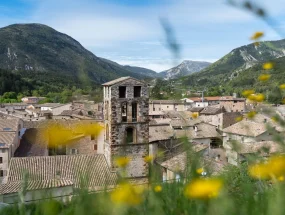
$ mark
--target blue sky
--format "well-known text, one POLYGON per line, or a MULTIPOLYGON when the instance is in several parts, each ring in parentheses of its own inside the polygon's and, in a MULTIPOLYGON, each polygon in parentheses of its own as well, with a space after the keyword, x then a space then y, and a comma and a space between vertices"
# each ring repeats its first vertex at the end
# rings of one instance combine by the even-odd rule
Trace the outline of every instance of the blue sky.
MULTIPOLYGON (((256 31, 265 31, 264 40, 277 40, 282 38, 260 19, 247 12, 228 5, 225 0, 0 0, 0 28, 15 23, 40 23, 48 25, 61 32, 68 34, 77 40, 85 47, 98 56, 107 58, 122 64, 146 67, 159 72, 174 66, 183 60, 200 60, 213 62, 228 53, 235 48, 250 43, 249 37, 256 31), (181 47, 180 59, 174 62, 172 54, 168 49, 165 43, 165 35, 160 22, 161 17, 168 19, 174 30, 177 40, 181 47)), ((255 2, 265 7, 271 17, 278 21, 277 28, 285 33, 285 16, 283 12, 285 8, 284 0, 256 0, 255 2)), ((241 2, 244 0, 235 0, 241 2)))

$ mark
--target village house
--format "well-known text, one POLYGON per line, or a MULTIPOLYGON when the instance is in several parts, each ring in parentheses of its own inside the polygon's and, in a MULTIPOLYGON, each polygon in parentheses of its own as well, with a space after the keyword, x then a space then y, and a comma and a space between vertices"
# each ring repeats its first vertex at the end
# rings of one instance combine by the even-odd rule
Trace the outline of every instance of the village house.
POLYGON ((1 119, 0 122, 0 181, 1 183, 5 183, 7 178, 7 171, 8 173, 10 159, 13 157, 16 150, 19 146, 20 144, 20 140, 25 130, 23 127, 23 121, 19 119, 1 119))
POLYGON ((36 104, 40 101, 46 98, 44 97, 25 97, 21 98, 21 100, 23 103, 32 104, 36 104))
POLYGON ((274 140, 273 139, 273 134, 268 131, 266 127, 266 123, 259 123, 245 119, 235 124, 224 129, 223 130, 223 147, 225 148, 228 161, 230 164, 237 165, 239 162, 236 151, 235 152, 235 147, 234 143, 239 144, 253 144, 261 142, 270 141, 274 140))
POLYGON ((222 98, 220 101, 220 106, 224 107, 227 113, 228 112, 246 112, 246 99, 242 98, 236 98, 232 97, 234 98, 222 98))
POLYGON ((149 105, 150 114, 151 113, 157 111, 182 111, 186 110, 186 103, 184 101, 180 100, 150 100, 149 105))

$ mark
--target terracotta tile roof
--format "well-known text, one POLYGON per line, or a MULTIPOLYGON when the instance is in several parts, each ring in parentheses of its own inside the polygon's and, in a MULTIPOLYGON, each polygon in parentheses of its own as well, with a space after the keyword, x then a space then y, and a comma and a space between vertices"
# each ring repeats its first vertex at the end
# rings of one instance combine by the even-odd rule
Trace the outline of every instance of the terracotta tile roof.
POLYGON ((111 172, 108 165, 104 155, 102 154, 96 154, 92 155, 69 155, 55 156, 35 157, 15 158, 11 158, 9 169, 7 182, 8 184, 17 182, 22 181, 24 178, 23 172, 28 174, 28 180, 33 181, 47 181, 59 179, 62 180, 69 180, 73 183, 75 187, 80 187, 80 181, 81 177, 88 177, 91 179, 88 183, 89 190, 95 190, 104 188, 104 186, 114 186, 117 181, 117 177, 116 173, 111 172))
MULTIPOLYGON (((183 172, 185 169, 187 164, 187 160, 190 160, 188 159, 187 158, 187 152, 183 152, 179 154, 174 156, 171 158, 161 163, 160 165, 165 168, 173 172, 183 172)), ((194 152, 198 152, 204 150, 208 148, 208 146, 203 144, 197 144, 200 146, 198 147, 194 145, 193 148, 194 152)))
POLYGON ((260 135, 266 132, 266 125, 263 123, 258 123, 251 121, 247 120, 243 120, 235 124, 224 129, 223 128, 223 132, 228 133, 240 135, 245 136, 251 136, 255 137, 260 135))
POLYGON ((137 81, 143 83, 141 84, 146 84, 146 82, 142 81, 132 77, 128 76, 127 77, 123 77, 110 81, 103 84, 101 85, 106 86, 110 86, 121 82, 129 79, 133 79, 137 81))
POLYGON ((220 113, 225 112, 224 109, 225 108, 217 108, 210 106, 206 107, 200 112, 200 114, 211 115, 219 114, 220 113))
POLYGON ((17 131, 18 127, 18 126, 20 119, 0 119, 0 132, 3 131, 9 131, 9 132, 13 131, 17 131))
MULTIPOLYGON (((34 181, 28 181, 26 187, 27 185, 26 190, 28 191, 35 190, 52 188, 68 186, 73 186, 73 182, 71 180, 61 179, 56 179, 52 180, 34 181)), ((23 182, 21 181, 17 181, 5 184, 4 184, 0 186, 0 194, 3 194, 16 193, 21 191, 23 186, 23 182)))
POLYGON ((260 141, 262 142, 257 142, 243 143, 239 144, 240 148, 240 149, 238 152, 238 153, 243 154, 255 153, 259 152, 264 155, 266 155, 283 151, 281 145, 273 141, 260 141))
POLYGON ((197 126, 197 132, 195 132, 194 127, 190 127, 189 129, 181 130, 175 130, 175 134, 176 138, 181 138, 185 137, 185 135, 190 139, 194 139, 213 138, 218 138, 222 136, 217 132, 217 131, 215 126, 207 123, 202 123, 204 122, 194 125, 197 126))
MULTIPOLYGON (((216 96, 212 97, 204 97, 204 101, 219 101, 225 99, 233 99, 233 97, 231 96, 216 96)), ((202 98, 200 97, 189 97, 191 98, 187 98, 189 99, 196 102, 202 102, 202 98)))
POLYGON ((149 126, 149 142, 153 142, 161 140, 166 140, 171 138, 172 136, 173 138, 173 129, 168 125, 155 125, 153 126, 149 126))
POLYGON ((13 141, 17 134, 14 132, 0 132, 0 148, 9 148, 9 147, 13 142, 13 141))
POLYGON ((188 111, 195 112, 200 112, 205 108, 203 107, 194 107, 192 108, 188 111))
POLYGON ((182 104, 186 103, 182 100, 150 100, 149 103, 152 104, 150 103, 159 104, 182 104))

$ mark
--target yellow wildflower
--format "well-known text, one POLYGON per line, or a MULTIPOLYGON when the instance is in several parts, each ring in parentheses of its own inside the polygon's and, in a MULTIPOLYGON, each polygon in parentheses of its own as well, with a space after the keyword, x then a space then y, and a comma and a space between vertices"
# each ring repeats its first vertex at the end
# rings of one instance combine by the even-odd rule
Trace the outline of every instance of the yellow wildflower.
POLYGON ((254 118, 257 113, 254 111, 249 111, 251 112, 247 113, 247 117, 250 119, 254 118))
POLYGON ((263 36, 264 36, 264 33, 262 32, 258 32, 260 31, 256 32, 251 36, 251 40, 257 40, 263 36))
POLYGON ((129 206, 137 205, 141 203, 143 199, 142 197, 143 189, 138 189, 130 184, 129 183, 125 183, 118 186, 111 194, 111 199, 113 203, 120 204, 131 205, 129 206))
POLYGON ((194 114, 193 112, 191 116, 193 116, 191 117, 195 119, 198 118, 199 114, 196 112, 194 114))
POLYGON ((196 170, 197 175, 198 174, 202 174, 204 171, 204 169, 202 168, 200 168, 196 170))
POLYGON ((285 89, 285 84, 282 84, 278 87, 283 90, 285 89))
POLYGON ((261 163, 254 164, 249 166, 248 171, 251 176, 255 178, 262 179, 269 179, 273 178, 278 179, 279 177, 283 177, 285 174, 285 156, 274 156, 270 158, 269 157, 268 161, 261 163))
POLYGON ((263 64, 263 69, 268 70, 272 69, 273 67, 273 63, 269 62, 263 64))
POLYGON ((271 120, 274 122, 278 122, 277 118, 276 117, 272 117, 271 120))
POLYGON ((162 187, 159 185, 158 185, 154 187, 154 191, 157 192, 157 193, 162 191, 162 187))
POLYGON ((284 181, 284 176, 281 176, 279 177, 278 178, 279 181, 284 181))
POLYGON ((243 96, 248 97, 250 95, 255 93, 255 91, 253 90, 244 90, 242 93, 243 96))
POLYGON ((187 185, 184 191, 185 196, 189 198, 204 199, 213 198, 217 196, 221 190, 223 185, 223 182, 219 179, 195 179, 187 185))
POLYGON ((115 164, 119 167, 123 168, 127 166, 129 164, 130 160, 130 158, 126 157, 117 157, 115 160, 115 164))
POLYGON ((236 117, 235 120, 237 122, 239 122, 243 120, 243 116, 238 116, 240 117, 236 117))
POLYGON ((269 74, 263 74, 259 76, 258 79, 260 81, 266 81, 270 79, 271 75, 269 74))
POLYGON ((260 102, 264 101, 265 97, 263 94, 252 94, 248 96, 248 99, 251 101, 256 102, 260 102))
POLYGON ((149 163, 153 161, 153 156, 149 155, 145 157, 144 160, 145 162, 149 163))

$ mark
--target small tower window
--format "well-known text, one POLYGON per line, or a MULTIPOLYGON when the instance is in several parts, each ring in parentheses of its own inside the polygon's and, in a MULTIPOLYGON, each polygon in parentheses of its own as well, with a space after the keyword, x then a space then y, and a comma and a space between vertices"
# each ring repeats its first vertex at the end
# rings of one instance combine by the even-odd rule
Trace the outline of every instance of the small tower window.
POLYGON ((122 122, 127 122, 127 104, 125 101, 123 104, 122 102, 121 110, 122 122))
POLYGON ((141 97, 141 86, 134 86, 134 97, 141 97))
POLYGON ((107 123, 106 127, 106 131, 105 132, 106 136, 105 139, 106 137, 106 142, 109 142, 109 126, 107 123))
POLYGON ((126 86, 119 86, 119 98, 126 98, 126 86))
POLYGON ((132 103, 132 122, 136 122, 137 120, 137 103, 132 103))
POLYGON ((126 143, 133 143, 134 141, 134 137, 133 139, 134 133, 134 129, 132 128, 127 128, 126 131, 126 143))

